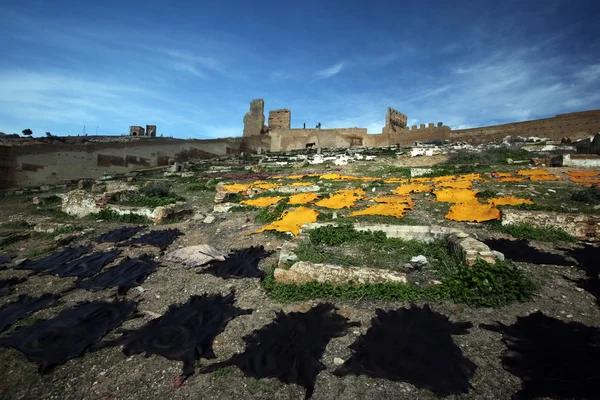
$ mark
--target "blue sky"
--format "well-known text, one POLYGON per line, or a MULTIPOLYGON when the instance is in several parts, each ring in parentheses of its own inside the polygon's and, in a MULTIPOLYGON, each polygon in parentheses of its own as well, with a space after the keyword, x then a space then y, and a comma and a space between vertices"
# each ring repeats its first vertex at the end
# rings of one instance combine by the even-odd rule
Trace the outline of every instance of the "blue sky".
POLYGON ((265 98, 265 109, 291 108, 293 127, 314 126, 318 121, 325 127, 367 127, 371 133, 381 132, 388 105, 408 115, 410 124, 442 121, 453 128, 472 127, 553 116, 560 113, 600 108, 600 0, 439 1, 252 1, 122 1, 4 0, 0 4, 0 132, 14 133, 30 127, 37 137, 47 131, 63 135, 78 135, 86 124, 88 133, 123 134, 130 125, 157 124, 159 133, 175 137, 210 138, 242 135, 242 120, 252 98, 265 98))

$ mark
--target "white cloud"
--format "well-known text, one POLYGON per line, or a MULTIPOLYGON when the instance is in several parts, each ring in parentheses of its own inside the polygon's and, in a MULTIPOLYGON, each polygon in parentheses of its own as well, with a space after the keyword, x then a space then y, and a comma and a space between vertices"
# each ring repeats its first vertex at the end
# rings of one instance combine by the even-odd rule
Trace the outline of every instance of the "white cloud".
POLYGON ((345 62, 340 62, 328 68, 315 72, 314 75, 317 79, 325 79, 333 76, 336 75, 341 72, 345 65, 345 62))

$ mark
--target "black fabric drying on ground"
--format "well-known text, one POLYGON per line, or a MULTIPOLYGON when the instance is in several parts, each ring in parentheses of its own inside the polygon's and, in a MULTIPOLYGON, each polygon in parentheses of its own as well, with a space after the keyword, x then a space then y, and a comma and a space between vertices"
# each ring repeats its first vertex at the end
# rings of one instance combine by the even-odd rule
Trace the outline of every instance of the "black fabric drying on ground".
POLYGON ((146 356, 157 354, 169 359, 183 362, 183 369, 182 376, 186 377, 194 374, 194 362, 202 358, 216 358, 212 348, 213 339, 222 332, 230 321, 237 316, 252 313, 252 310, 243 310, 234 306, 234 292, 226 296, 212 295, 192 296, 186 303, 179 305, 171 305, 164 315, 151 321, 139 329, 125 331, 122 337, 101 343, 96 348, 122 344, 124 354, 129 355, 145 352, 146 356))
POLYGON ((600 247, 585 244, 584 247, 569 249, 562 249, 568 255, 577 260, 579 267, 585 271, 586 277, 581 279, 574 280, 568 279, 576 283, 580 287, 596 297, 598 306, 600 303, 600 247))
POLYGON ((21 295, 17 300, 0 307, 0 332, 2 332, 18 320, 23 318, 36 311, 46 308, 58 305, 58 300, 61 296, 47 293, 36 298, 25 295, 21 295))
POLYGON ((523 382, 522 389, 511 397, 516 400, 521 400, 548 397, 566 399, 597 399, 600 393, 600 329, 575 322, 567 323, 545 315, 539 311, 524 317, 517 317, 517 322, 509 326, 499 323, 495 325, 482 325, 483 328, 502 333, 507 348, 502 357, 503 368, 512 374, 521 378, 523 382))
POLYGON ((146 234, 127 243, 122 245, 151 245, 157 247, 164 251, 168 246, 172 244, 175 239, 182 234, 178 229, 170 229, 166 230, 160 230, 152 231, 146 234))
POLYGON ((409 308, 387 311, 378 308, 370 329, 349 347, 352 351, 352 356, 333 373, 339 376, 363 374, 369 377, 408 382, 420 388, 427 388, 439 396, 446 396, 453 394, 468 393, 470 386, 469 381, 477 368, 475 364, 465 357, 460 349, 453 341, 451 335, 467 334, 472 323, 453 323, 444 315, 434 312, 426 304, 422 309, 413 305, 409 308))
POLYGON ((22 282, 26 281, 26 278, 7 278, 9 279, 4 279, 0 280, 0 296, 5 296, 11 293, 13 289, 12 285, 13 286, 22 282))
POLYGON ((514 261, 531 263, 534 264, 540 264, 559 265, 564 266, 573 265, 573 263, 567 260, 562 256, 555 254, 541 251, 530 245, 528 241, 524 239, 515 240, 503 239, 487 239, 482 241, 493 250, 499 251, 505 255, 505 257, 514 261))
POLYGON ((44 373, 49 372, 53 367, 83 354, 87 348, 96 343, 109 331, 118 327, 126 320, 132 317, 136 311, 136 304, 130 301, 114 302, 94 301, 96 302, 84 302, 63 311, 57 316, 47 320, 39 320, 31 325, 18 327, 8 336, 0 338, 0 346, 13 348, 20 351, 31 361, 39 365, 39 372, 44 373))
POLYGON ((258 268, 259 261, 271 255, 272 251, 265 251, 264 246, 251 246, 251 247, 235 251, 229 254, 224 261, 211 262, 210 266, 198 272, 200 273, 208 273, 223 278, 262 278, 265 273, 258 268))
POLYGON ((6 264, 11 262, 9 261, 11 261, 13 257, 0 257, 0 265, 6 264))
POLYGON ((129 239, 139 232, 145 229, 145 226, 136 226, 134 227, 125 227, 110 231, 99 236, 96 240, 97 243, 114 242, 118 242, 123 241, 129 239))
POLYGON ((235 355, 228 360, 202 368, 201 373, 211 372, 225 366, 237 365, 245 375, 256 379, 274 377, 285 383, 294 383, 306 388, 305 399, 311 398, 317 376, 325 367, 320 361, 327 345, 332 338, 344 336, 348 327, 359 325, 358 323, 349 323, 346 318, 336 313, 336 309, 331 303, 321 303, 305 313, 295 312, 287 314, 278 312, 275 321, 245 337, 246 348, 243 353, 235 355))
POLYGON ((15 267, 15 269, 24 269, 33 270, 34 272, 38 272, 55 267, 58 265, 68 262, 81 256, 91 251, 92 246, 82 246, 77 248, 67 247, 63 251, 35 260, 27 260, 15 267))
POLYGON ((158 268, 158 263, 152 260, 148 255, 144 254, 137 258, 125 258, 117 265, 95 276, 77 282, 77 287, 89 290, 96 291, 118 286, 119 293, 124 294, 131 287, 140 285, 148 276, 158 268))
POLYGON ((75 276, 81 279, 95 275, 105 266, 119 257, 120 253, 120 250, 114 250, 107 252, 96 252, 76 260, 63 264, 59 264, 47 270, 43 271, 43 274, 52 274, 61 277, 66 277, 75 276))

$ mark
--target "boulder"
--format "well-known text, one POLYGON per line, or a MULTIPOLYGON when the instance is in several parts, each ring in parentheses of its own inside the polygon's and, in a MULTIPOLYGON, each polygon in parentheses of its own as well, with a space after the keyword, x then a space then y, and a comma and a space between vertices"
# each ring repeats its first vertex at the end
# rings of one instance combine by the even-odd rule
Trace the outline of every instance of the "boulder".
POLYGON ((91 214, 100 212, 101 209, 97 201, 95 196, 83 190, 74 190, 67 193, 62 202, 61 210, 69 215, 79 217, 84 217, 91 214))
POLYGON ((189 246, 174 251, 167 254, 166 258, 167 260, 183 264, 192 267, 196 267, 204 265, 214 261, 225 261, 225 255, 215 248, 209 245, 202 244, 202 245, 189 246))

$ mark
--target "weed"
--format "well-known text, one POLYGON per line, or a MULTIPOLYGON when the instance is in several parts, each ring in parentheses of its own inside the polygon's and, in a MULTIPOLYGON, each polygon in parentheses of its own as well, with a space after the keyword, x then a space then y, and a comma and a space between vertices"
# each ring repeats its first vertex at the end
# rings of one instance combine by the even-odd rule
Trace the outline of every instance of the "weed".
POLYGON ((572 193, 570 197, 571 200, 579 202, 583 202, 591 204, 600 204, 600 188, 593 186, 586 189, 572 193))
POLYGON ((242 195, 238 193, 232 193, 228 195, 227 200, 229 202, 238 203, 242 201, 245 197, 242 195))
POLYGON ((407 225, 413 224, 418 225, 422 223, 408 218, 399 218, 391 216, 379 215, 361 215, 359 216, 349 216, 343 219, 349 223, 370 223, 377 224, 400 225, 407 225))
POLYGON ((536 240, 548 242, 573 242, 577 240, 573 236, 561 229, 548 227, 541 228, 533 226, 529 224, 513 224, 503 225, 498 221, 493 221, 487 224, 491 229, 506 233, 516 238, 521 239, 536 240))
POLYGON ((247 206, 234 206, 229 209, 229 212, 245 212, 252 211, 258 209, 257 207, 247 206))
POLYGON ((278 219, 285 210, 291 207, 288 203, 287 199, 280 201, 271 211, 271 207, 266 207, 262 208, 255 218, 255 222, 262 223, 269 223, 273 222, 278 219))
POLYGON ((308 233, 312 244, 317 245, 323 244, 330 246, 338 246, 345 243, 365 241, 374 242, 380 244, 387 240, 385 233, 381 231, 356 231, 352 225, 346 224, 341 226, 330 225, 317 228, 310 230, 308 233))
POLYGON ((45 198, 44 199, 44 204, 47 205, 56 205, 60 203, 62 203, 62 199, 59 196, 53 195, 45 198))
POLYGON ((210 178, 212 179, 195 179, 191 182, 185 185, 185 190, 190 192, 205 191, 215 191, 216 187, 220 180, 210 178))
POLYGON ((148 182, 141 190, 142 194, 149 197, 174 197, 171 192, 171 185, 161 182, 148 182))
MULTIPOLYGON (((510 206, 508 207, 512 207, 516 209, 532 211, 538 211, 559 212, 563 212, 565 211, 562 207, 558 206, 547 205, 533 204, 518 204, 520 205, 510 206)), ((505 206, 500 206, 503 207, 505 206)))
POLYGON ((317 221, 320 222, 325 222, 332 221, 333 219, 333 213, 321 212, 320 213, 317 217, 317 221))
POLYGON ((0 246, 4 247, 15 243, 29 239, 31 235, 30 233, 17 233, 4 237, 0 237, 0 246))
POLYGON ((228 376, 231 372, 231 368, 229 367, 223 367, 214 371, 212 375, 213 375, 214 378, 223 378, 228 376))
POLYGON ((496 197, 496 191, 488 189, 484 190, 483 190, 476 194, 476 196, 477 198, 482 200, 484 199, 488 199, 496 197))
POLYGON ((44 250, 34 249, 30 249, 25 255, 26 258, 34 258, 43 254, 47 253, 50 250, 44 250))
POLYGON ((531 280, 515 267, 506 263, 498 262, 494 264, 489 264, 479 258, 474 266, 470 267, 462 266, 444 282, 448 295, 453 301, 474 306, 497 307, 507 305, 516 301, 526 301, 531 299, 535 286, 531 280))

